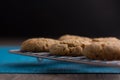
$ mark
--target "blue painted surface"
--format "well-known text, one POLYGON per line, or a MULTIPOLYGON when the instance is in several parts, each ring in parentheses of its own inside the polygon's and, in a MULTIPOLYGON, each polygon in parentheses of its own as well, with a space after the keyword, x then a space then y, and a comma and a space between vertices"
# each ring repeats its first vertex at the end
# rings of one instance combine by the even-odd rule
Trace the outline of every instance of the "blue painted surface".
POLYGON ((0 73, 120 73, 120 68, 105 67, 95 66, 88 65, 84 64, 80 64, 65 62, 58 61, 45 59, 41 62, 38 62, 36 58, 32 57, 25 56, 21 55, 12 54, 8 52, 9 50, 14 49, 19 49, 19 46, 0 46, 0 73))

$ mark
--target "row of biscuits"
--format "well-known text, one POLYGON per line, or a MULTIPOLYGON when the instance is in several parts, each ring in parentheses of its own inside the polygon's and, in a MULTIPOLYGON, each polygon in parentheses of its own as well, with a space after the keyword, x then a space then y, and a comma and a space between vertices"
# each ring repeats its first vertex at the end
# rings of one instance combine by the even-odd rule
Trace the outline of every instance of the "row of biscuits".
POLYGON ((90 59, 103 60, 120 60, 120 40, 117 38, 113 37, 97 38, 90 38, 81 36, 73 35, 64 35, 62 36, 58 39, 54 40, 56 39, 46 38, 35 38, 29 39, 23 42, 21 46, 21 51, 36 52, 49 52, 53 55, 66 56, 85 56, 90 59))

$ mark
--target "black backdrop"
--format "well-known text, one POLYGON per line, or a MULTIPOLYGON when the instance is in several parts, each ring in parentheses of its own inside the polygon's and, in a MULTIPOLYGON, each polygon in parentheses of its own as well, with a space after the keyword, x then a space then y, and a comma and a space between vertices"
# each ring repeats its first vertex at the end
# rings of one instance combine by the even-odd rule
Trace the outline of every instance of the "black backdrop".
POLYGON ((119 0, 4 0, 0 2, 0 29, 0 37, 34 37, 43 36, 47 37, 54 36, 59 36, 63 34, 74 34, 78 35, 94 37, 105 36, 115 36, 119 37, 120 35, 120 11, 119 4, 120 4, 119 0))

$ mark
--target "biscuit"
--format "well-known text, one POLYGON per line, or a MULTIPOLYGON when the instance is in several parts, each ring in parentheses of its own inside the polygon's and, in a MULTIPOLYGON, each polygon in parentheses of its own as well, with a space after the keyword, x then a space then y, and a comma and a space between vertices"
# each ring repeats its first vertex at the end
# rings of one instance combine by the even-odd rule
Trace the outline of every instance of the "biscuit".
POLYGON ((90 59, 101 60, 120 60, 120 41, 115 41, 111 42, 107 41, 109 42, 104 41, 106 42, 102 41, 104 42, 93 42, 92 44, 88 45, 86 45, 83 51, 83 55, 90 59))
POLYGON ((34 52, 49 51, 49 47, 54 44, 58 43, 59 41, 53 39, 47 38, 31 38, 33 39, 29 39, 23 42, 21 46, 21 51, 25 51, 34 52))
POLYGON ((85 37, 74 35, 64 35, 60 37, 59 40, 63 40, 74 39, 78 39, 84 41, 84 40, 91 41, 91 39, 87 37, 85 37))
POLYGON ((83 54, 82 53, 84 46, 88 45, 89 44, 91 43, 88 41, 83 41, 70 39, 69 40, 65 40, 61 41, 58 43, 51 46, 49 50, 51 54, 56 55, 69 56, 82 56, 83 54))
POLYGON ((118 41, 119 39, 115 37, 105 37, 103 38, 95 38, 91 40, 97 42, 104 41, 118 41))

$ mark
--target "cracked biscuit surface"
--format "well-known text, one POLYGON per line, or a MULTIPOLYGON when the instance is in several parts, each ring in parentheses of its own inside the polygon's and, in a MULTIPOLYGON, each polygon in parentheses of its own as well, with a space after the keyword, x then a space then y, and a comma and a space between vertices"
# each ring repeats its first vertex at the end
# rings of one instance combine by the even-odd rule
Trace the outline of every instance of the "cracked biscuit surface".
POLYGON ((104 41, 106 42, 102 41, 104 42, 93 42, 92 44, 88 45, 86 45, 83 51, 84 55, 88 58, 90 59, 101 60, 120 60, 120 41, 106 41, 108 42, 104 41))
POLYGON ((85 37, 74 35, 64 35, 60 37, 59 40, 63 41, 62 40, 74 39, 78 39, 84 41, 84 40, 87 41, 91 41, 91 39, 87 37, 85 37))
POLYGON ((82 56, 83 54, 82 53, 84 46, 88 45, 89 44, 91 43, 88 41, 84 41, 72 39, 68 39, 70 40, 65 40, 58 42, 60 43, 55 44, 50 47, 50 53, 54 55, 58 55, 69 56, 82 56))
POLYGON ((31 38, 33 39, 29 39, 23 42, 21 46, 21 51, 27 51, 32 52, 36 52, 49 51, 49 47, 54 44, 58 43, 60 41, 48 38, 31 38))

